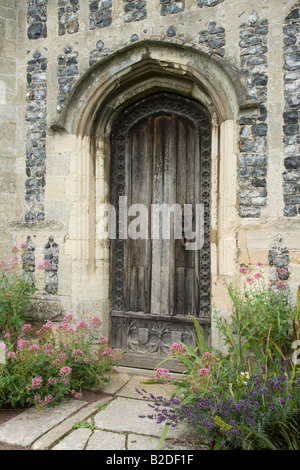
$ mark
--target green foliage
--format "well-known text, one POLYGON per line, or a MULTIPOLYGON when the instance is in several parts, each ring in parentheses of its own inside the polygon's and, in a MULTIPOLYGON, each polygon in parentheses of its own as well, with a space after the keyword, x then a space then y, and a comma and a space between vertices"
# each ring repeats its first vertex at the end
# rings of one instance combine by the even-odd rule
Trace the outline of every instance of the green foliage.
POLYGON ((83 420, 79 420, 78 422, 73 425, 73 429, 87 428, 93 431, 93 430, 97 429, 95 425, 94 419, 93 418, 89 421, 83 420))
POLYGON ((25 320, 28 308, 31 304, 32 296, 37 290, 35 286, 31 283, 22 270, 21 266, 20 257, 16 255, 22 248, 12 247, 13 256, 10 262, 4 260, 0 260, 0 334, 10 334, 12 339, 16 340, 16 334, 23 324, 25 320))
POLYGON ((293 337, 293 327, 296 317, 296 307, 289 301, 287 291, 282 287, 275 288, 266 283, 259 271, 254 275, 254 279, 248 277, 240 289, 235 283, 226 284, 228 292, 233 304, 233 312, 228 320, 221 317, 216 308, 214 316, 217 327, 223 336, 224 342, 228 347, 235 368, 239 374, 244 368, 245 360, 249 362, 254 358, 264 362, 273 356, 285 358, 291 355, 291 348, 293 337), (255 279, 258 274, 261 275, 255 279))

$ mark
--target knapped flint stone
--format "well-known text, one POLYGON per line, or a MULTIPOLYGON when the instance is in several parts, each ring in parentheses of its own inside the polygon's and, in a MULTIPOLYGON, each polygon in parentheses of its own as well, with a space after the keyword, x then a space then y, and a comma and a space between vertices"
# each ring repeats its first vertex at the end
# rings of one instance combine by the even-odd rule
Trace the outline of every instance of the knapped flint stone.
POLYGON ((265 178, 254 178, 252 181, 252 186, 257 187, 266 187, 267 183, 265 178))
POLYGON ((299 125, 297 124, 287 124, 283 126, 283 130, 285 134, 290 135, 294 135, 299 133, 299 125))
POLYGON ((288 111, 283 113, 284 122, 287 123, 298 123, 298 111, 294 110, 290 111, 288 111))
POLYGON ((248 18, 249 23, 252 24, 256 22, 259 18, 259 14, 254 10, 252 10, 248 18))
POLYGON ((99 51, 100 51, 102 50, 104 46, 104 42, 102 40, 98 40, 100 41, 97 41, 96 46, 99 51))
POLYGON ((278 255, 274 257, 269 255, 269 264, 273 266, 282 267, 287 266, 289 263, 289 256, 287 255, 278 255))
POLYGON ((39 22, 40 23, 34 23, 28 27, 27 34, 28 39, 36 39, 45 38, 47 34, 46 33, 46 27, 43 23, 39 22))
POLYGON ((252 177, 263 177, 267 175, 267 169, 262 167, 254 167, 253 169, 252 167, 251 173, 252 177))
POLYGON ((296 206, 292 205, 293 206, 287 205, 286 205, 284 209, 284 216, 288 217, 292 217, 297 216, 297 210, 296 206))
POLYGON ((289 157, 285 158, 284 163, 286 169, 289 170, 300 169, 300 156, 296 156, 292 157, 289 157))
POLYGON ((167 36, 170 37, 174 37, 176 34, 175 28, 172 26, 170 26, 167 31, 167 36))
POLYGON ((294 9, 285 17, 285 21, 296 20, 300 18, 300 10, 299 8, 295 8, 297 9, 294 9))
POLYGON ((284 201, 287 205, 291 205, 300 204, 300 194, 284 194, 284 201))
POLYGON ((255 135, 259 136, 263 136, 267 135, 267 132, 268 128, 267 124, 263 123, 260 123, 253 126, 252 127, 252 134, 255 135))
POLYGON ((266 155, 256 154, 248 154, 250 155, 245 155, 245 165, 250 166, 266 166, 267 162, 267 157, 266 155))
POLYGON ((284 68, 288 70, 291 70, 300 69, 300 52, 294 52, 285 56, 285 61, 284 68))
POLYGON ((218 4, 223 2, 225 0, 198 0, 197 6, 198 5, 201 9, 204 6, 212 7, 218 5, 218 4))
POLYGON ((300 172, 296 171, 288 171, 283 173, 283 177, 284 181, 293 181, 300 182, 300 172))
POLYGON ((240 217, 247 218, 259 218, 260 216, 260 208, 254 207, 243 207, 239 209, 239 213, 240 217))

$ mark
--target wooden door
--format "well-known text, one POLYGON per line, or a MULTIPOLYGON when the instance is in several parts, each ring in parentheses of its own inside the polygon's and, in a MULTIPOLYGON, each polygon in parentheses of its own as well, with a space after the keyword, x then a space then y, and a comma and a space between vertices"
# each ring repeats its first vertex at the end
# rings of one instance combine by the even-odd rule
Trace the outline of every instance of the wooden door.
POLYGON ((169 348, 172 343, 180 341, 193 347, 195 343, 193 318, 197 318, 208 335, 210 320, 210 157, 210 130, 209 121, 205 111, 189 100, 165 94, 161 94, 146 99, 130 108, 120 116, 113 131, 111 140, 112 150, 111 185, 112 202, 117 210, 117 238, 111 242, 111 315, 110 340, 113 346, 123 350, 123 365, 151 368, 155 367, 161 359, 169 355, 169 348), (186 240, 183 236, 179 238, 174 221, 181 214, 179 210, 187 205, 197 215, 196 204, 204 206, 204 243, 201 249, 188 249, 186 240), (124 238, 119 238, 120 232, 124 238))

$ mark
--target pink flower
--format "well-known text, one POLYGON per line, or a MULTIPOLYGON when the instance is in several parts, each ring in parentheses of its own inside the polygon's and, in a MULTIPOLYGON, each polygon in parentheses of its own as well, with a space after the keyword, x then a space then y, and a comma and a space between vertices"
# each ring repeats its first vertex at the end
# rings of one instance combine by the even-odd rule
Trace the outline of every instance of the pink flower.
POLYGON ((210 369, 208 368, 203 368, 198 370, 198 374, 201 376, 206 375, 210 373, 210 369))
POLYGON ((177 343, 173 343, 170 348, 171 354, 174 358, 175 357, 181 354, 186 354, 187 352, 186 348, 183 344, 177 343))
POLYGON ((40 389, 41 387, 41 385, 43 381, 42 377, 38 376, 37 376, 33 378, 31 382, 32 385, 32 389, 37 389, 35 388, 40 389))
POLYGON ((61 368, 59 374, 61 376, 66 375, 70 375, 72 371, 72 369, 70 367, 66 366, 65 366, 61 368))
POLYGON ((7 332, 4 336, 4 339, 9 338, 11 335, 8 333, 7 332))
POLYGON ((24 324, 22 328, 22 330, 23 332, 32 328, 31 324, 24 324))
POLYGON ((196 390, 196 386, 194 385, 193 385, 190 387, 190 391, 193 392, 197 391, 196 390))
POLYGON ((91 326, 101 326, 103 323, 103 321, 97 317, 94 317, 91 321, 91 326))
POLYGON ((57 384, 58 380, 57 378, 53 377, 49 377, 47 385, 56 384, 57 384))
POLYGON ((104 336, 102 336, 99 338, 99 342, 102 343, 108 343, 108 339, 104 336))
POLYGON ((9 360, 16 357, 16 356, 15 352, 9 352, 7 355, 7 359, 9 360))
POLYGON ((77 361, 83 359, 85 355, 83 351, 79 349, 74 349, 72 353, 72 358, 76 359, 74 360, 77 361))
POLYGON ((19 258, 16 256, 15 255, 12 259, 13 263, 14 262, 18 261, 19 258))
POLYGON ((278 283, 276 284, 278 288, 280 288, 285 289, 286 287, 283 281, 278 281, 280 282, 276 282, 278 283))
POLYGON ((42 327, 42 329, 51 329, 53 327, 53 323, 50 321, 46 322, 42 327))
POLYGON ((104 351, 101 355, 103 356, 107 356, 113 353, 114 352, 113 349, 109 348, 111 347, 106 347, 104 351))
POLYGON ((74 321, 74 316, 71 314, 69 314, 65 316, 63 320, 65 322, 69 322, 74 321))
POLYGON ((75 392, 73 395, 75 398, 80 399, 81 399, 83 395, 81 395, 83 394, 79 392, 75 392))
POLYGON ((258 279, 262 277, 262 274, 259 272, 258 272, 254 274, 254 278, 258 280, 258 279))
POLYGON ((70 327, 68 323, 63 323, 59 325, 58 328, 58 329, 63 330, 69 332, 74 332, 74 329, 71 327, 70 327))
POLYGON ((248 269, 247 271, 247 267, 243 266, 241 267, 240 268, 240 273, 247 273, 248 269))
POLYGON ((249 277, 247 277, 246 280, 247 283, 251 284, 253 282, 253 278, 249 277))
POLYGON ((259 261, 257 264, 258 267, 261 267, 262 265, 261 261, 260 263, 259 261))
POLYGON ((18 251, 18 247, 15 245, 13 245, 11 250, 13 253, 18 251))
POLYGON ((171 378, 171 375, 168 369, 161 368, 157 368, 155 372, 155 380, 156 382, 163 381, 167 380, 171 378))
POLYGON ((23 339, 18 338, 17 342, 17 346, 19 350, 23 350, 25 348, 30 346, 30 342, 26 340, 21 340, 23 339))
POLYGON ((283 268, 280 268, 278 272, 281 274, 286 275, 287 274, 287 270, 283 268))
POLYGON ((44 398, 44 404, 46 405, 50 403, 53 403, 54 402, 54 398, 50 393, 48 396, 47 394, 44 398))
POLYGON ((22 243, 21 245, 21 249, 22 248, 24 249, 28 247, 26 243, 22 243))
POLYGON ((82 320, 77 324, 76 329, 77 331, 81 329, 86 330, 88 330, 88 323, 87 325, 86 321, 82 320))

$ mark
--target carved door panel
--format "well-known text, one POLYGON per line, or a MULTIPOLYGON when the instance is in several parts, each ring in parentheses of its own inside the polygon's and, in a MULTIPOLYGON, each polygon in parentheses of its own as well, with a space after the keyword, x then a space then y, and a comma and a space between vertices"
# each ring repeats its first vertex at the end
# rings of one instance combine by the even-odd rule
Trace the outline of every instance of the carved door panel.
MULTIPOLYGON (((111 311, 110 342, 115 347, 123 349, 123 364, 132 366, 154 368, 162 358, 169 354, 170 344, 180 341, 193 346, 195 342, 193 318, 197 318, 208 334, 210 325, 210 123, 203 109, 197 107, 189 100, 167 95, 157 95, 131 107, 118 120, 112 133, 111 203, 117 208, 117 238, 111 244, 111 311), (172 208, 191 204, 195 214, 196 204, 204 204, 204 243, 201 249, 187 250, 185 238, 175 238, 173 219, 165 216, 172 213, 172 208), (162 207, 169 208, 171 211, 161 214, 162 207), (120 239, 120 233, 127 234, 120 239), (154 225, 154 217, 158 225, 154 225)), ((174 364, 167 367, 176 368, 174 364)))

